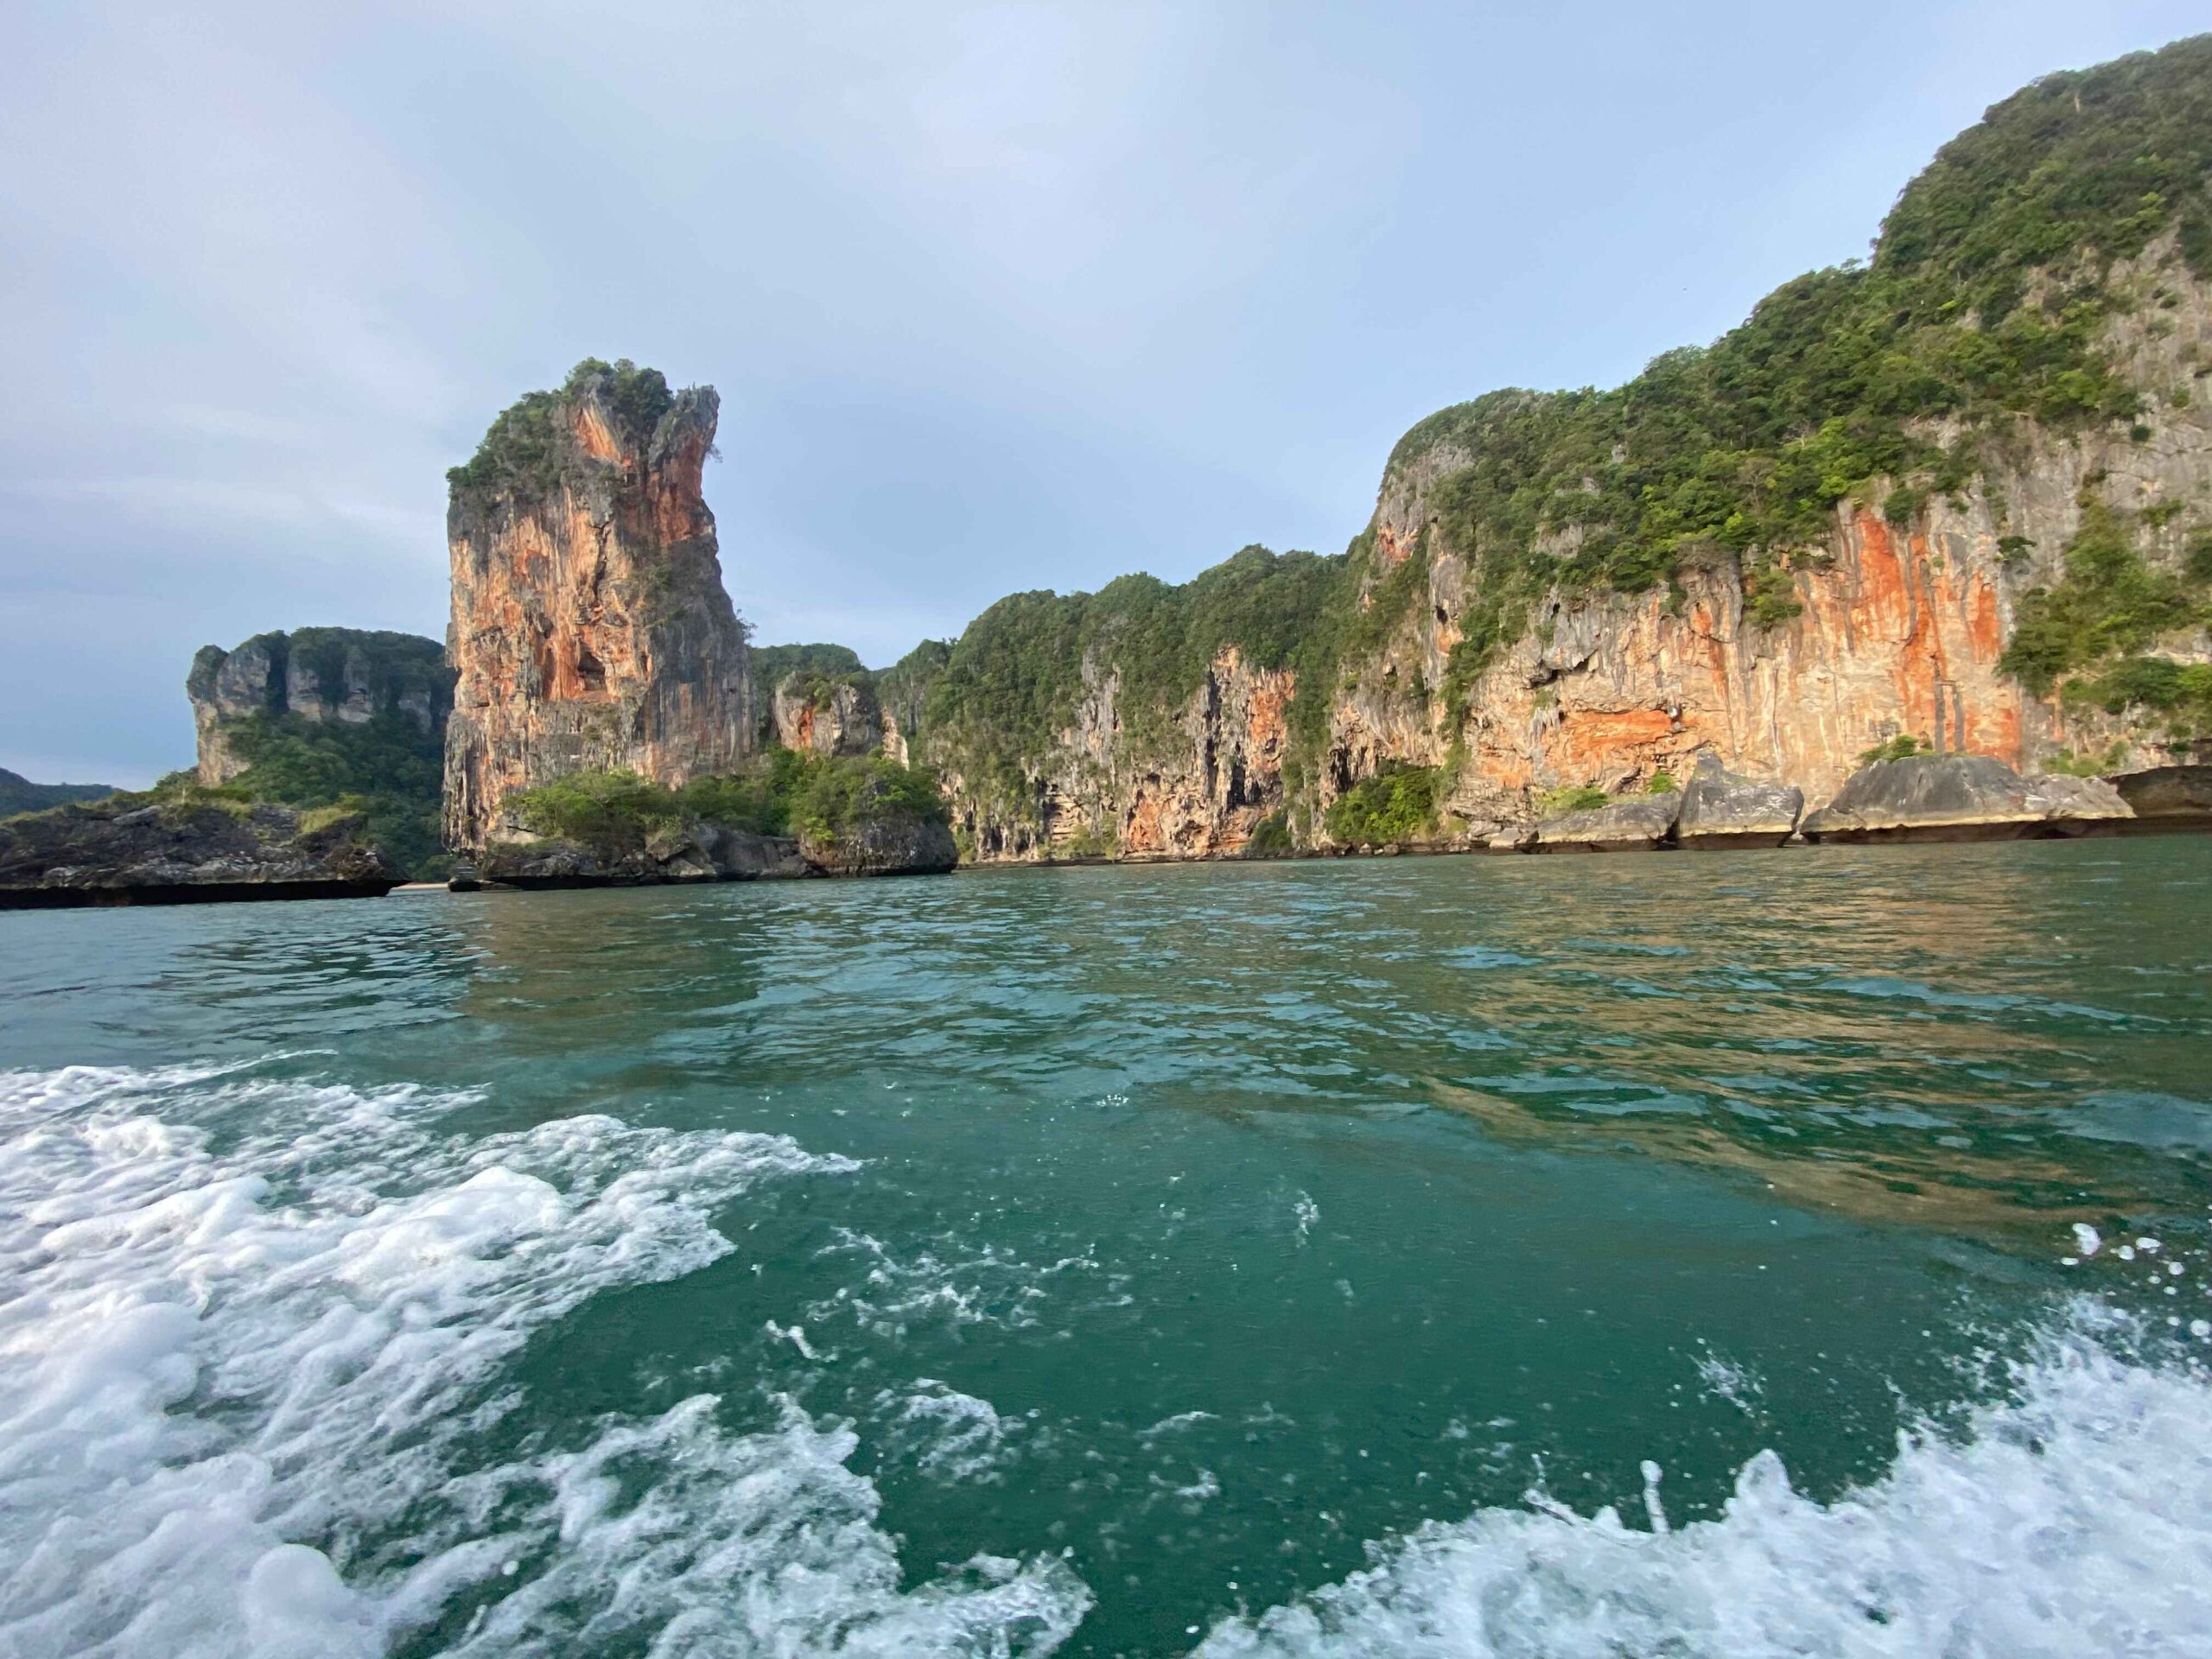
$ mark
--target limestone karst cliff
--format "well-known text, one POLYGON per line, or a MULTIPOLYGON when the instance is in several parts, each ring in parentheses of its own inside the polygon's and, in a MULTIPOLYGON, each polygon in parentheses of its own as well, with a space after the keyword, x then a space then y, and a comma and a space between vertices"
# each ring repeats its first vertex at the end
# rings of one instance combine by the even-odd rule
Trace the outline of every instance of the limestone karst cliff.
MULTIPOLYGON (((2212 409, 2188 393, 2212 358, 2212 291, 2164 246, 2111 280, 2137 302, 2105 320, 2099 334, 2139 400, 2130 417, 2062 429, 2018 420, 1972 475, 1942 491, 1872 474, 1830 505, 1825 526, 1762 578, 1780 601, 1763 617, 1747 556, 1711 543, 1691 550, 1665 584, 1635 592, 1548 584, 1527 607, 1525 625, 1453 683, 1483 574, 1448 494, 1484 442, 1480 416, 1427 451, 1392 464, 1373 524, 1379 583, 1396 563, 1413 562, 1414 595, 1385 650, 1332 712, 1327 783, 1393 758, 1449 772, 1446 810, 1472 823, 1517 818, 1531 794, 1578 784, 1623 790, 1711 751, 1732 767, 1802 787, 1816 801, 1834 793, 1868 748, 1907 734, 1939 750, 1987 755, 2024 770, 2109 753, 2111 770, 2190 759, 2208 734, 2177 709, 2035 686, 2014 653, 2024 615, 2063 591, 2086 538, 2098 538, 2144 582, 2173 587, 2171 626, 2151 626, 2139 644, 2177 664, 2208 661, 2207 610, 2190 596, 2190 546, 2212 522, 2212 409)), ((1571 553, 1573 530, 1547 529, 1537 545, 1556 559, 1571 553)))
POLYGON ((1899 738, 2018 767, 2128 773, 2212 757, 2212 36, 2031 86, 1949 145, 1898 200, 1872 259, 1787 283, 1713 347, 1669 353, 1613 391, 1497 392, 1417 424, 1389 458, 1370 524, 1338 559, 1251 549, 1179 588, 1132 576, 1093 594, 1020 594, 884 676, 887 743, 939 768, 968 854, 986 860, 1087 853, 1175 856, 1407 838, 1484 845, 1583 791, 1627 791, 1688 772, 1700 756, 1825 803, 1868 752, 1899 738))
POLYGON ((702 496, 702 472, 714 440, 719 403, 711 387, 671 391, 658 372, 587 359, 556 391, 530 394, 498 417, 474 460, 451 472, 448 524, 453 591, 447 648, 457 680, 445 757, 446 836, 456 849, 478 849, 499 832, 500 801, 508 791, 581 771, 621 768, 671 785, 733 769, 754 747, 754 714, 746 633, 722 583, 713 518, 702 496))
POLYGON ((843 646, 819 644, 755 647, 752 652, 756 706, 760 715, 760 740, 764 745, 830 756, 876 753, 886 747, 886 731, 875 679, 855 652, 843 646))
POLYGON ((164 782, 219 791, 229 801, 264 801, 302 809, 343 809, 363 815, 364 835, 410 874, 426 878, 444 873, 441 803, 443 748, 454 682, 438 642, 411 634, 336 627, 311 627, 256 635, 232 650, 204 646, 194 658, 185 685, 195 722, 198 752, 194 772, 164 782))
POLYGON ((296 725, 365 728, 383 718, 410 729, 434 751, 440 747, 452 702, 453 678, 436 641, 405 633, 330 627, 261 633, 227 651, 212 645, 200 649, 186 679, 197 738, 198 781, 211 787, 227 783, 253 765, 256 736, 270 726, 296 725))
POLYGON ((474 461, 453 474, 451 660, 460 677, 446 757, 447 834, 466 849, 499 833, 505 792, 573 773, 625 768, 667 786, 733 771, 755 747, 845 761, 877 751, 936 774, 966 858, 1184 857, 1397 843, 1521 847, 1532 826, 1573 817, 1589 845, 1673 812, 1607 810, 1696 775, 1816 813, 1872 754, 1963 753, 2019 771, 2133 778, 2212 760, 2212 35, 2034 83, 1944 148, 1887 215, 1872 257, 1785 283, 1712 346, 1669 352, 1612 390, 1497 391, 1417 423, 1389 457, 1370 521, 1339 556, 1248 548, 1179 587, 1132 575, 1091 594, 1020 593, 877 673, 839 646, 779 646, 753 664, 721 581, 699 472, 715 429, 712 391, 671 393, 656 373, 594 362, 502 415, 474 461))

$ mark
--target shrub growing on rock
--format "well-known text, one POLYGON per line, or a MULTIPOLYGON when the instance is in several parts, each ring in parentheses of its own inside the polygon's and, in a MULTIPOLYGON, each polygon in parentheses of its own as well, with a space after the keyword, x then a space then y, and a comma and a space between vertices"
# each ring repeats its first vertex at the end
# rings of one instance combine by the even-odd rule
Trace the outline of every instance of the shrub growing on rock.
POLYGON ((1340 797, 1328 809, 1323 823, 1332 840, 1349 845, 1392 844, 1418 838, 1433 830, 1442 775, 1440 769, 1389 764, 1340 797))

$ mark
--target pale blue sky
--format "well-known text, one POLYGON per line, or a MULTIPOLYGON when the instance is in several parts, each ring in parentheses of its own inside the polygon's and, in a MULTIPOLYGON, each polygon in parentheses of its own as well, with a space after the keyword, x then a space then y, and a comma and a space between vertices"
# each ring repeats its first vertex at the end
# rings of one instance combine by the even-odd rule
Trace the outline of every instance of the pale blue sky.
POLYGON ((16 3, 0 28, 0 317, 16 394, 0 403, 1 764, 38 779, 140 783, 190 758, 182 677, 198 645, 316 622, 443 632, 443 477, 500 406, 586 355, 627 355, 722 393, 721 462, 707 474, 732 596, 762 641, 836 639, 880 664, 1018 588, 1084 588, 1139 568, 1178 581, 1251 541, 1335 552, 1364 523, 1389 446, 1421 416, 1497 385, 1614 384, 1662 349, 1713 337, 1788 276, 1863 253, 1894 194, 1943 139, 2036 74, 2162 43, 2212 22, 2202 4, 2039 0, 1948 5, 1060 4, 132 6, 16 3))

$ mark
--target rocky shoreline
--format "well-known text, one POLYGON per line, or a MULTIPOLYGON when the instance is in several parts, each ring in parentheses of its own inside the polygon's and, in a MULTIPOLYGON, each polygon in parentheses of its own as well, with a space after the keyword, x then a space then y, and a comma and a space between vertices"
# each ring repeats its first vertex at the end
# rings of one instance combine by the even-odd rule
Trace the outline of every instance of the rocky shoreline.
POLYGON ((887 815, 865 820, 850 839, 762 834, 729 826, 695 821, 650 837, 639 847, 615 851, 563 838, 492 843, 448 885, 457 891, 505 888, 541 890, 840 877, 946 874, 958 865, 957 848, 943 823, 887 815))
POLYGON ((1052 856, 974 868, 1043 868, 1456 855, 1560 855, 1734 850, 1893 843, 1953 843, 2212 833, 2212 765, 2164 767, 2113 779, 2055 774, 2021 775, 1986 756, 1918 756, 1875 763, 1859 771, 1830 804, 1809 814, 1802 811, 1802 791, 1729 773, 1708 753, 1679 794, 1629 799, 1481 835, 1446 836, 1260 853, 1238 849, 1195 855, 1154 854, 1052 856))
POLYGON ((343 812, 305 812, 270 804, 184 802, 121 796, 0 821, 0 908, 54 908, 259 900, 380 897, 406 879, 376 845, 363 839, 359 817, 343 812))
MULTIPOLYGON (((623 852, 557 838, 493 843, 445 885, 452 891, 549 891, 947 873, 956 870, 1428 855, 1699 852, 1891 843, 1955 843, 2212 832, 2212 765, 2158 768, 2112 779, 2018 772, 1985 756, 1924 755, 1876 762, 1855 772, 1831 802, 1807 814, 1801 791, 1731 773, 1707 753, 1678 792, 1633 798, 1494 832, 1259 853, 1090 855, 963 866, 949 832, 934 823, 884 823, 849 845, 692 822, 623 852)), ((307 814, 276 805, 144 801, 128 796, 0 821, 0 910, 382 896, 405 880, 346 814, 307 814)))

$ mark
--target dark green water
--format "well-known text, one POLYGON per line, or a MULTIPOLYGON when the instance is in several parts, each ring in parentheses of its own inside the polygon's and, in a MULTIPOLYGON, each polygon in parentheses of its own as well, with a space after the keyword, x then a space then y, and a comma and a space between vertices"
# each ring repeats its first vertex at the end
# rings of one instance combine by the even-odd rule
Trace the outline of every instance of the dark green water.
POLYGON ((2212 1628, 2212 1398, 2196 1369, 2212 1134, 2212 839, 1601 859, 1452 859, 996 873, 954 879, 0 916, 0 1643, 23 1652, 861 1653, 1505 1652, 2196 1652, 2212 1628), (1674 1533, 1653 1535, 1645 1463, 1674 1533))

